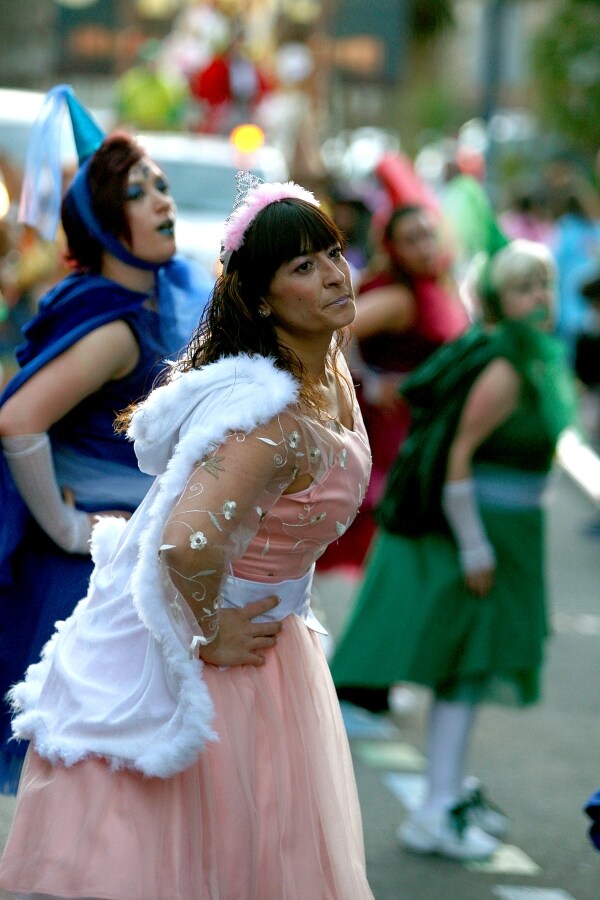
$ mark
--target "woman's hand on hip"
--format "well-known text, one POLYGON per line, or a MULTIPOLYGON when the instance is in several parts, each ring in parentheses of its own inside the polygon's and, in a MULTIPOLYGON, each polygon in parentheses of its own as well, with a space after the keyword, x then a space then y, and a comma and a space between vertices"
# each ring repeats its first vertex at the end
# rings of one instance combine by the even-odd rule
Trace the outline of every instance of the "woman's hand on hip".
POLYGON ((219 630, 218 637, 208 645, 200 648, 200 656, 204 662, 218 666, 252 665, 259 666, 264 665, 265 657, 261 651, 274 647, 282 625, 280 621, 256 623, 252 619, 275 608, 279 602, 279 597, 272 595, 261 600, 250 603, 241 609, 231 608, 222 608, 219 613, 219 630))

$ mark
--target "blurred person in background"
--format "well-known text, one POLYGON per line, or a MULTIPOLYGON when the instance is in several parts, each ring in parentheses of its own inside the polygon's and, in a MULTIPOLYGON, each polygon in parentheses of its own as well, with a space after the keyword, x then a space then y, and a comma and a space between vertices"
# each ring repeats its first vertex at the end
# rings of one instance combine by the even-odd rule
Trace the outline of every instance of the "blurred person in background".
POLYGON ((35 229, 25 225, 14 224, 10 229, 11 241, 6 253, 0 261, 0 286, 8 311, 6 324, 7 328, 2 341, 2 352, 11 357, 8 367, 13 368, 13 356, 15 348, 20 341, 22 328, 36 311, 40 298, 47 290, 68 273, 69 269, 64 261, 62 233, 54 240, 44 240, 35 229))
POLYGON ((359 284, 362 274, 367 267, 371 254, 371 244, 370 239, 372 212, 368 199, 363 193, 351 184, 340 181, 335 181, 326 186, 326 193, 332 217, 345 236, 347 243, 345 255, 351 267, 353 283, 359 284))
POLYGON ((588 432, 592 446, 600 453, 600 268, 598 268, 592 277, 582 283, 581 292, 589 305, 590 313, 586 330, 579 335, 576 346, 574 368, 576 374, 588 395, 582 398, 582 416, 587 420, 588 432))
POLYGON ((14 348, 15 330, 11 321, 10 313, 13 305, 11 301, 10 290, 7 295, 7 286, 5 281, 2 277, 2 269, 9 265, 15 249, 15 240, 14 229, 11 222, 5 218, 0 221, 0 360, 14 348))
POLYGON ((568 158, 559 158, 546 167, 545 178, 549 188, 549 201, 554 223, 554 236, 552 247, 557 267, 557 303, 556 332, 566 345, 570 363, 574 364, 578 337, 586 331, 591 321, 590 306, 581 291, 582 284, 594 275, 600 261, 600 195, 592 183, 581 172, 579 166, 568 158))
MULTIPOLYGON (((593 276, 581 285, 581 293, 590 306, 590 316, 586 330, 579 335, 576 345, 574 367, 575 373, 580 382, 581 390, 580 402, 582 423, 591 446, 596 453, 600 455, 600 267, 593 276)), ((597 514, 593 520, 585 526, 584 533, 589 537, 600 538, 600 515, 597 514)))
POLYGON ((550 213, 548 190, 541 180, 535 183, 516 184, 511 189, 507 206, 499 215, 498 220, 503 231, 511 239, 522 238, 543 243, 551 247, 554 239, 554 227, 550 213))
MULTIPOLYGON (((22 327, 35 312, 40 296, 69 271, 63 260, 64 243, 60 229, 55 240, 46 240, 35 229, 17 221, 18 204, 22 185, 23 173, 20 167, 0 153, 0 186, 6 206, 0 225, 0 355, 3 359, 6 378, 15 370, 14 351, 20 340, 22 327)), ((72 176, 71 167, 65 164, 62 172, 63 188, 67 186, 72 176)))
MULTIPOLYGON (((433 213, 424 206, 406 205, 393 210, 383 229, 382 254, 376 261, 379 271, 365 270, 359 287, 350 362, 355 380, 359 382, 358 396, 371 446, 373 467, 367 495, 354 523, 337 543, 331 545, 318 564, 319 575, 344 568, 359 576, 375 530, 372 512, 380 497, 389 468, 408 429, 409 408, 397 391, 404 378, 442 344, 455 338, 468 327, 468 317, 452 279, 448 258, 438 238, 437 226, 433 213)), ((387 692, 356 689, 340 695, 344 699, 373 710, 387 709, 387 692)))
POLYGON ((187 124, 189 109, 190 94, 187 81, 175 68, 167 68, 161 57, 162 46, 160 41, 153 39, 144 43, 138 52, 136 64, 125 72, 116 80, 114 88, 115 108, 119 123, 125 127, 146 130, 182 130, 187 124))
POLYGON ((321 69, 319 64, 318 41, 310 22, 299 22, 283 14, 278 16, 275 34, 276 47, 272 60, 273 88, 263 97, 257 110, 257 122, 265 131, 268 142, 281 150, 294 177, 301 178, 302 182, 320 182, 324 175, 324 167, 320 152, 319 124, 321 117, 319 81, 321 69))
POLYGON ((188 81, 192 73, 206 66, 214 53, 215 48, 226 44, 230 28, 228 16, 220 8, 219 0, 194 0, 184 6, 176 15, 170 31, 162 40, 161 56, 168 68, 176 71, 188 81))
MULTIPOLYGON (((89 540, 95 518, 108 512, 129 518, 153 480, 139 471, 132 446, 112 429, 115 412, 147 393, 168 357, 183 347, 206 302, 187 263, 175 256, 175 207, 164 175, 129 134, 115 133, 106 138, 67 85, 50 91, 32 134, 21 207, 26 221, 40 222, 47 240, 53 236, 61 208, 62 180, 56 132, 68 107, 81 165, 62 202, 62 220, 72 272, 42 298, 37 314, 27 323, 17 355, 20 370, 11 378, 0 397, 1 476, 0 489, 4 513, 0 527, 0 696, 20 677, 50 637, 55 622, 68 616, 85 591, 92 568, 89 540), (47 196, 48 166, 53 174, 54 194, 47 196)), ((9 740, 8 707, 3 707, 0 788, 14 791, 25 749, 9 740)))
POLYGON ((198 128, 201 132, 227 135, 236 125, 255 121, 257 107, 266 95, 273 89, 274 85, 266 70, 253 59, 240 23, 231 22, 231 33, 226 46, 215 54, 205 65, 190 74, 189 85, 192 97, 201 105, 202 115, 198 128))
POLYGON ((369 685, 376 689, 397 681, 422 684, 432 691, 427 738, 428 771, 424 798, 399 829, 399 840, 407 849, 459 859, 482 859, 492 854, 509 827, 507 818, 488 803, 479 783, 464 779, 469 740, 479 705, 486 700, 520 707, 537 702, 540 692, 540 673, 548 630, 545 584, 544 537, 544 493, 560 434, 576 420, 577 395, 562 345, 553 335, 555 263, 547 246, 518 239, 497 252, 483 269, 479 284, 484 321, 436 352, 400 386, 413 414, 411 428, 391 472, 376 515, 380 526, 354 607, 330 665, 336 686, 369 685))

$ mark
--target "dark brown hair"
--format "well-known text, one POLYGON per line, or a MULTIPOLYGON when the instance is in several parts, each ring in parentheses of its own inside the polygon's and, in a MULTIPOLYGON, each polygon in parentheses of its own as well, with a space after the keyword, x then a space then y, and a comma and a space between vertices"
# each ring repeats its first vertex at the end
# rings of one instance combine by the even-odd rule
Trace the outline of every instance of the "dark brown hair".
MULTIPOLYGON (((134 137, 123 131, 115 131, 105 139, 94 155, 89 166, 88 179, 92 209, 103 229, 112 233, 120 239, 129 242, 131 238, 125 207, 126 186, 130 169, 144 157, 144 150, 136 141, 134 137)), ((78 212, 71 192, 67 190, 62 204, 61 219, 67 240, 69 261, 77 267, 96 273, 100 271, 104 249, 100 243, 89 233, 78 212)))
MULTIPOLYGON (((260 317, 258 310, 276 272, 283 264, 302 254, 321 251, 336 245, 345 247, 345 238, 332 219, 318 207, 296 197, 272 203, 260 212, 250 226, 240 249, 232 254, 225 274, 218 279, 203 319, 193 336, 180 366, 184 370, 198 368, 222 357, 241 353, 258 354, 271 357, 277 367, 289 371, 299 379, 302 385, 301 393, 311 407, 315 404, 312 390, 300 361, 294 353, 278 341, 272 317, 260 317)), ((334 357, 342 343, 344 335, 339 334, 334 357)))

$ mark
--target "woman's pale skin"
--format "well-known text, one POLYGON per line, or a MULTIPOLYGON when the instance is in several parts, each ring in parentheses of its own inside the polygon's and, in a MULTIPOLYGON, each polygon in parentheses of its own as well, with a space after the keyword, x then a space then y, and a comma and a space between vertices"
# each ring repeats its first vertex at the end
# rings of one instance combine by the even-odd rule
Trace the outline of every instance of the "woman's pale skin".
MULTIPOLYGON (((82 401, 108 382, 122 378, 133 371, 139 360, 139 347, 131 330, 123 320, 117 320, 94 330, 82 338, 32 376, 0 409, 0 437, 46 432, 82 401)), ((162 172, 149 158, 145 157, 130 169, 125 206, 131 237, 128 247, 138 258, 157 263, 167 262, 176 250, 174 235, 175 205, 162 172)), ((238 610, 223 610, 221 622, 220 664, 234 665, 239 664, 262 665, 265 659, 260 651, 273 646, 280 628, 279 623, 254 624, 251 619, 273 609, 278 603, 277 597, 268 597, 238 610)), ((137 292, 150 294, 154 287, 154 272, 130 266, 104 250, 101 267, 103 276, 137 292)), ((121 510, 107 510, 89 517, 93 520, 100 515, 129 518, 131 513, 121 510)), ((61 486, 65 502, 74 507, 76 500, 74 493, 68 486, 61 486)))
MULTIPOLYGON (((521 377, 507 359, 497 358, 488 365, 474 382, 463 409, 455 436, 449 450, 446 480, 450 482, 467 479, 472 476, 472 461, 476 450, 516 409, 519 399, 521 387, 521 377)), ((548 277, 538 274, 509 281, 500 291, 500 302, 505 318, 517 320, 527 318, 536 313, 541 314, 539 327, 545 330, 552 326, 553 286, 548 277)), ((494 583, 495 566, 464 575, 468 587, 476 596, 483 597, 489 593, 494 583)))
MULTIPOLYGON (((27 381, 0 409, 0 436, 46 432, 82 401, 108 382, 122 378, 134 370, 139 358, 139 347, 131 329, 120 319, 94 330, 47 364, 27 381)), ((131 168, 125 204, 132 237, 130 249, 146 260, 159 263, 168 261, 175 252, 173 229, 175 208, 163 175, 156 165, 146 158, 131 168), (167 221, 171 221, 171 230, 164 229, 167 221)), ((101 267, 101 275, 135 291, 150 294, 154 285, 154 272, 131 267, 104 250, 101 267)), ((127 517, 128 513, 122 512, 118 514, 127 517)))

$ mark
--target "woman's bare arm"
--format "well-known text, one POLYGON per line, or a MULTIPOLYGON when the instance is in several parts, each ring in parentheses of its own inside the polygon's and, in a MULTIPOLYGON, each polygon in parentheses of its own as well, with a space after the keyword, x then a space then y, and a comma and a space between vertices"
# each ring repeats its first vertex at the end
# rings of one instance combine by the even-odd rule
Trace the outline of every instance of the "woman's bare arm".
POLYGON ((94 330, 48 363, 19 388, 0 409, 0 436, 38 433, 45 432, 74 408, 82 400, 99 389, 107 382, 124 376, 134 368, 139 358, 139 347, 131 330, 122 320, 117 320, 94 330))
POLYGON ((402 285, 390 285, 368 291, 358 297, 356 316, 352 326, 352 333, 356 339, 363 340, 381 333, 401 333, 410 328, 416 323, 417 315, 417 308, 415 300, 410 290, 402 285))
POLYGON ((477 379, 466 400, 455 436, 450 447, 444 488, 442 494, 442 505, 452 532, 456 540, 466 583, 469 589, 478 596, 483 597, 491 590, 494 580, 495 565, 493 549, 488 539, 478 511, 472 474, 472 462, 475 451, 511 414, 517 405, 520 388, 520 378, 508 361, 500 358, 489 364, 477 379))
POLYGON ((489 364, 478 377, 470 391, 462 411, 458 426, 449 451, 446 477, 448 481, 455 481, 470 477, 473 456, 478 447, 509 417, 516 407, 518 400, 521 382, 518 373, 506 359, 498 358, 489 364))

